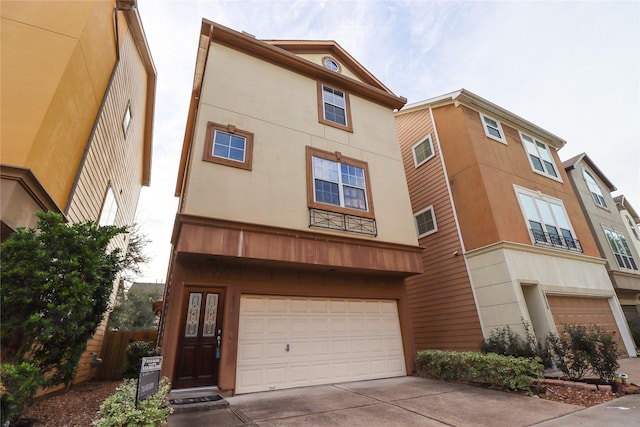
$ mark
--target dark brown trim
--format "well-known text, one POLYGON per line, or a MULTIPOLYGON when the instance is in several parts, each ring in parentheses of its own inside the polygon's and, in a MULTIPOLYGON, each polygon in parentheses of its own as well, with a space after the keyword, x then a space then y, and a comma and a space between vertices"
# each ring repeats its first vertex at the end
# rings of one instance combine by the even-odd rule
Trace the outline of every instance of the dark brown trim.
POLYGON ((272 264, 295 266, 306 268, 317 268, 349 270, 404 277, 422 272, 420 253, 423 250, 419 247, 377 241, 257 225, 178 214, 172 240, 176 253, 231 258, 240 263, 265 262, 272 264))
POLYGON ((232 124, 225 125, 212 122, 208 122, 204 146, 203 161, 205 161, 251 171, 252 165, 253 140, 254 134, 251 132, 245 131, 238 129, 232 124), (237 135, 245 139, 245 161, 243 162, 236 161, 219 157, 213 155, 214 139, 215 131, 218 130, 233 135, 237 135))
POLYGON ((349 93, 338 87, 324 83, 325 82, 317 81, 317 91, 318 119, 320 123, 353 133, 353 127, 351 117, 351 111, 349 93), (323 86, 342 92, 344 94, 345 106, 346 126, 336 122, 326 119, 324 115, 323 86))
POLYGON ((308 206, 312 208, 369 218, 375 218, 373 199, 371 189, 371 183, 367 163, 363 161, 344 156, 339 152, 333 153, 308 146, 306 148, 306 162, 307 186, 308 206), (364 169, 367 200, 367 211, 332 205, 315 201, 315 196, 313 186, 313 172, 312 157, 320 157, 328 160, 358 167, 364 169))

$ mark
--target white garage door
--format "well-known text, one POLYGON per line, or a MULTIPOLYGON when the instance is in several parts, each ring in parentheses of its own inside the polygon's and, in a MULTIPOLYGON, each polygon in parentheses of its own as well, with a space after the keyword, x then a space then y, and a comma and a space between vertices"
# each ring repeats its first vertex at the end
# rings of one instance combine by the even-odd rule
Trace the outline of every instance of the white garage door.
POLYGON ((244 296, 241 298, 236 385, 235 393, 244 393, 348 381, 404 376, 406 372, 399 321, 396 302, 388 300, 366 300, 244 296))

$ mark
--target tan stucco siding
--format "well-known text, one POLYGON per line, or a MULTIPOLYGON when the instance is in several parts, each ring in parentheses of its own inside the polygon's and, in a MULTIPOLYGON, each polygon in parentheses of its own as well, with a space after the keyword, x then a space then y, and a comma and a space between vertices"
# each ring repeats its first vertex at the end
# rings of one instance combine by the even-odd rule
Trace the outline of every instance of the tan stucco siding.
POLYGON ((112 20, 114 1, 76 2, 19 2, 7 1, 2 3, 2 143, 3 163, 30 168, 58 205, 65 207, 87 141, 115 61, 115 45, 112 20))
MULTIPOLYGON (((371 191, 378 228, 378 240, 415 245, 417 241, 411 222, 410 206, 392 112, 385 108, 350 94, 350 103, 353 133, 318 122, 317 81, 215 44, 210 49, 202 90, 191 154, 187 187, 182 206, 182 213, 287 228, 309 230, 309 217, 307 205, 306 150, 308 146, 368 162, 371 191), (202 161, 208 121, 254 133, 252 171, 202 161)), ((356 234, 348 234, 352 237, 361 237, 356 234)))
POLYGON ((298 54, 298 56, 320 65, 324 66, 323 61, 324 58, 327 57, 331 58, 338 63, 340 69, 338 72, 343 75, 347 76, 355 80, 361 81, 361 79, 349 68, 333 55, 328 53, 324 54, 316 54, 307 53, 303 54, 298 54))
POLYGON ((508 144, 504 144, 489 138, 485 135, 478 111, 462 106, 449 105, 433 111, 442 144, 442 148, 466 249, 471 250, 499 241, 509 241, 527 244, 532 243, 527 224, 521 210, 513 184, 561 200, 577 238, 580 242, 586 255, 600 256, 583 213, 556 151, 549 146, 549 151, 553 157, 559 181, 534 172, 529 162, 527 153, 521 141, 518 130, 505 123, 501 124, 508 144))

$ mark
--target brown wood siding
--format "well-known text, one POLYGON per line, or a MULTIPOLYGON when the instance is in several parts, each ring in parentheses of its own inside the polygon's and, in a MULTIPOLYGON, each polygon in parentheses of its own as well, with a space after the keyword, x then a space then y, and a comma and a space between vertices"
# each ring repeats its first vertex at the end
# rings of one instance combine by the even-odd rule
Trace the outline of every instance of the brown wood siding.
POLYGON ((225 287, 224 329, 220 367, 219 387, 222 391, 234 390, 235 380, 240 297, 244 294, 334 298, 385 299, 397 300, 407 369, 411 373, 415 353, 411 338, 411 327, 407 310, 407 305, 402 278, 358 273, 345 273, 329 271, 312 271, 300 268, 284 268, 280 266, 264 266, 229 263, 227 259, 212 260, 207 257, 192 255, 184 255, 177 257, 173 265, 169 295, 165 297, 167 306, 166 319, 161 344, 163 359, 162 374, 172 378, 181 317, 181 303, 183 299, 185 286, 225 287))
MULTIPOLYGON (((98 221, 107 189, 111 183, 118 206, 115 225, 120 226, 127 226, 133 223, 142 184, 143 151, 147 82, 146 71, 130 33, 127 33, 121 44, 121 59, 108 97, 91 142, 67 215, 70 221, 77 222, 88 220, 98 221), (131 101, 132 119, 126 137, 121 125, 128 102, 131 101)), ((80 382, 88 379, 90 372, 89 365, 91 352, 100 353, 106 324, 104 321, 88 344, 86 352, 82 356, 75 382, 80 382)), ((121 235, 112 240, 111 247, 125 251, 128 240, 127 235, 121 235)))
POLYGON ((626 358, 628 355, 616 322, 610 307, 608 299, 604 298, 591 298, 547 295, 547 299, 551 310, 556 327, 560 334, 563 330, 563 325, 567 324, 580 325, 591 325, 595 324, 610 332, 613 332, 617 338, 618 348, 621 352, 621 357, 626 358))
POLYGON ((431 349, 456 350, 478 350, 482 337, 482 332, 469 278, 464 260, 451 202, 429 109, 395 116, 413 212, 418 212, 433 205, 437 228, 436 232, 420 239, 419 244, 423 247, 422 258, 424 273, 406 279, 408 304, 411 316, 416 350, 431 349), (427 135, 431 135, 435 156, 416 169, 412 151, 414 145, 424 139, 427 135))

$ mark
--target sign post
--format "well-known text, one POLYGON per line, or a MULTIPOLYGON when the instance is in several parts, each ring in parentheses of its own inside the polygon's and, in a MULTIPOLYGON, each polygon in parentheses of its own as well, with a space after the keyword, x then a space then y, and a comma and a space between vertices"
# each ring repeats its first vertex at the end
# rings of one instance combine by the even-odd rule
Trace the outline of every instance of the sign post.
POLYGON ((136 396, 136 406, 142 401, 158 392, 159 387, 160 371, 162 363, 162 356, 157 356, 153 357, 143 357, 141 361, 141 365, 136 396))

